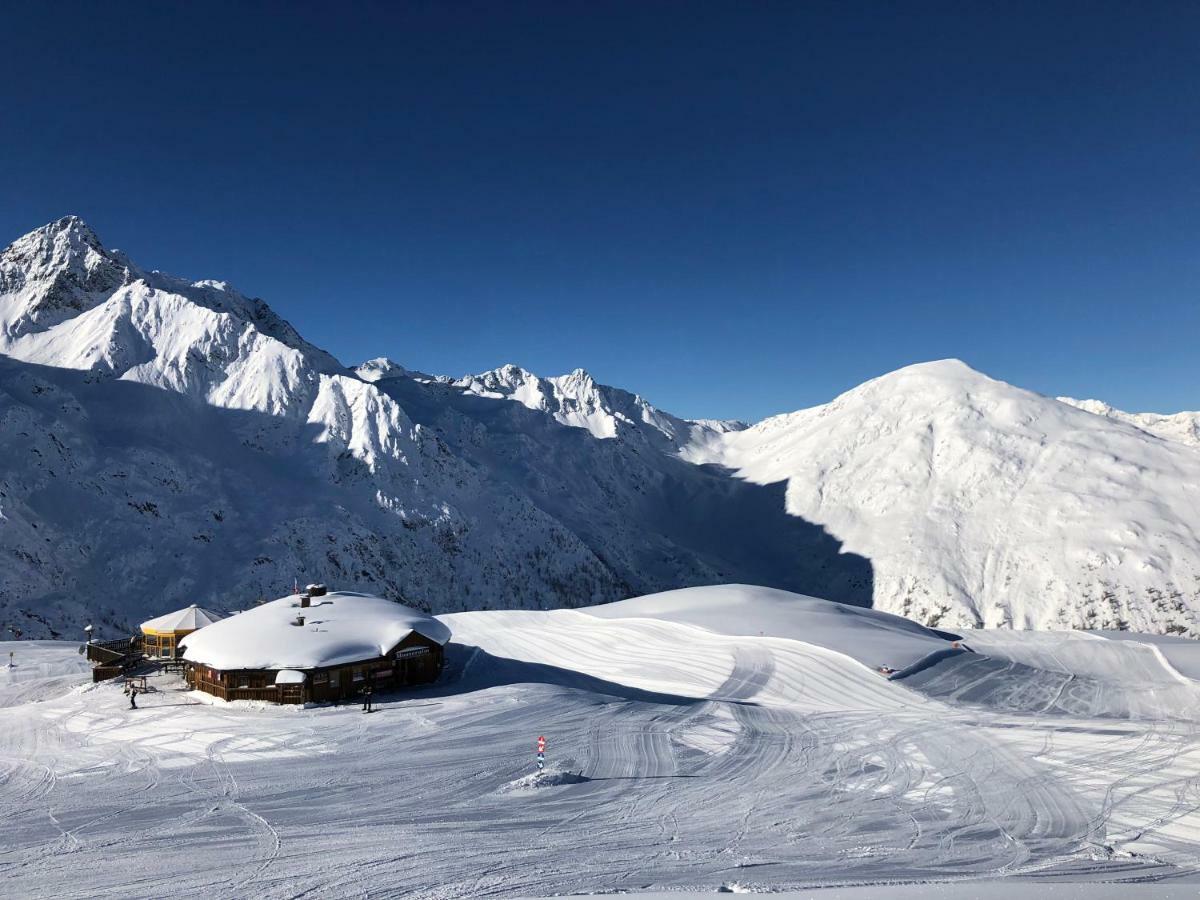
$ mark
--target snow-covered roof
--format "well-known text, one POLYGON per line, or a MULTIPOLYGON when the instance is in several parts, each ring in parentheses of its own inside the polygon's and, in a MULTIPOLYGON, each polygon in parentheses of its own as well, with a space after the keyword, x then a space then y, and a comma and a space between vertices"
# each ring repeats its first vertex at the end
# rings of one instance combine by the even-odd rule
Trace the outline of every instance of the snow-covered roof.
POLYGON ((285 669, 280 671, 276 674, 275 685, 288 684, 303 684, 305 680, 306 676, 304 672, 297 670, 285 669))
POLYGON ((222 619, 221 615, 193 604, 187 607, 155 618, 142 623, 141 629, 161 632, 174 631, 194 631, 212 624, 222 619))
POLYGON ((301 608, 298 595, 284 597, 232 616, 183 639, 183 659, 223 669, 307 669, 382 657, 413 631, 442 645, 450 639, 450 629, 435 618, 403 605, 372 595, 350 592, 333 592, 311 599, 311 607, 301 608), (303 627, 294 624, 298 616, 306 618, 303 627))

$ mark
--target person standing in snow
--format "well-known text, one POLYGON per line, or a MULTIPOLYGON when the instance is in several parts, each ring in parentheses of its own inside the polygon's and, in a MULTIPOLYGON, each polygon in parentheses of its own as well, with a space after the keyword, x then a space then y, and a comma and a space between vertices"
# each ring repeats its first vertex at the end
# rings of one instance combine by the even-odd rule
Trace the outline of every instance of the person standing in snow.
POLYGON ((135 700, 137 692, 136 686, 130 685, 128 690, 130 702, 130 709, 137 709, 136 700, 135 700))
POLYGON ((369 685, 363 688, 363 712, 368 713, 372 711, 372 687, 369 685))

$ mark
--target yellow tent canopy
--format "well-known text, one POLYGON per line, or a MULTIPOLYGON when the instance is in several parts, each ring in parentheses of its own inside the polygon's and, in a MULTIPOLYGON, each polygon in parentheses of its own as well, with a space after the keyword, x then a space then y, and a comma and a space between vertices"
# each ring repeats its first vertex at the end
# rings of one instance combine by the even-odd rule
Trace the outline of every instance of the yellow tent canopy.
POLYGON ((155 618, 142 623, 141 630, 144 636, 145 655, 152 657, 175 657, 178 641, 200 628, 220 620, 222 616, 193 604, 188 607, 155 618))

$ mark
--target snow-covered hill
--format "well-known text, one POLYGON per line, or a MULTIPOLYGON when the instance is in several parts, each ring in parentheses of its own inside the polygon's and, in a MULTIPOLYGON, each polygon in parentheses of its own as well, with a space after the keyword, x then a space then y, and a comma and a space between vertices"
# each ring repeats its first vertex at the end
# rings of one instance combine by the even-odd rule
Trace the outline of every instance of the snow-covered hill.
POLYGON ((1200 453, 1186 443, 1163 440, 1117 418, 1100 416, 984 376, 960 362, 952 360, 912 366, 871 381, 822 406, 768 419, 743 432, 711 438, 685 450, 691 460, 727 465, 741 477, 763 485, 786 482, 788 511, 824 526, 849 550, 869 558, 874 568, 876 607, 940 626, 1119 628, 1200 634, 1200 453))

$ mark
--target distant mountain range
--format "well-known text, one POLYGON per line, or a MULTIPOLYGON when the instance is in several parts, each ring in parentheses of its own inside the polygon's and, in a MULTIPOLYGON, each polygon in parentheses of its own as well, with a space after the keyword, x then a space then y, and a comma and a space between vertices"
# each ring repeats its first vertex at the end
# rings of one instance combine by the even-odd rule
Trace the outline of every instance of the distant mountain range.
POLYGON ((89 620, 112 632, 187 602, 234 609, 311 580, 376 592, 434 611, 577 606, 694 584, 752 582, 898 612, 933 625, 1122 628, 1200 635, 1200 414, 1157 416, 1122 413, 1096 401, 1053 400, 988 378, 953 360, 913 366, 873 380, 825 405, 753 424, 676 418, 627 391, 598 384, 583 370, 545 379, 512 365, 461 378, 427 375, 381 359, 350 369, 306 340, 266 305, 218 281, 191 282, 144 269, 102 243, 85 223, 70 216, 21 237, 0 257, 0 624, 33 636, 78 635, 89 620))

